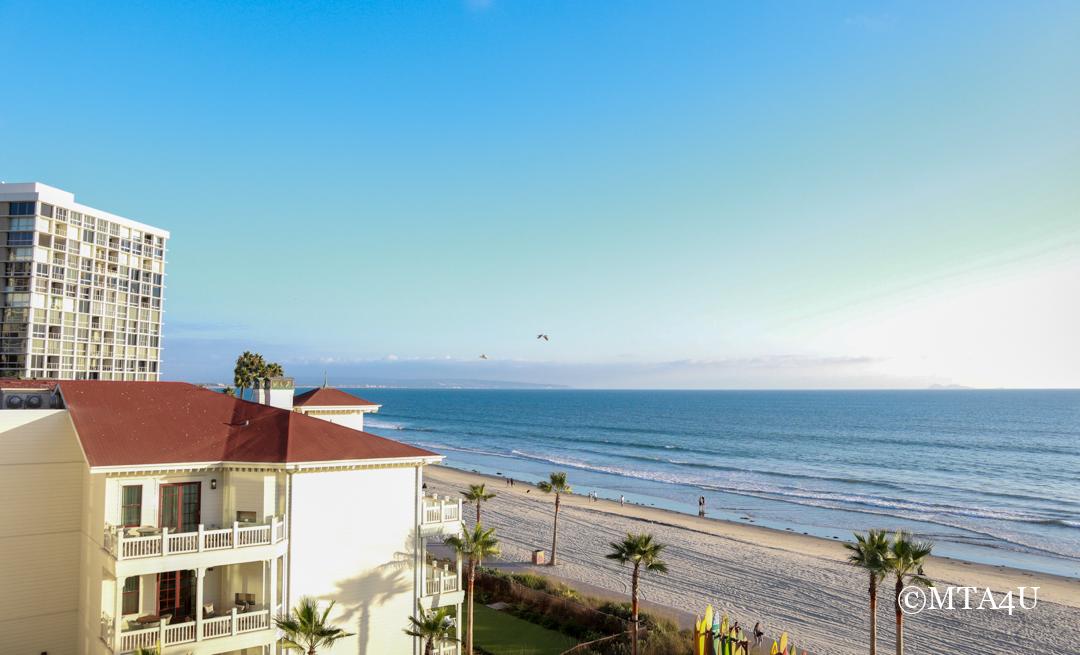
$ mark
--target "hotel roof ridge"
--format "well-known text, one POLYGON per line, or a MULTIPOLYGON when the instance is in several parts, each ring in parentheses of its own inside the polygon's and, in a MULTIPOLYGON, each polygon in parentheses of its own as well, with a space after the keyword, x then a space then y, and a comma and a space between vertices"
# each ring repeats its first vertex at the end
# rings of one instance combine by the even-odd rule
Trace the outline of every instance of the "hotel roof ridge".
POLYGON ((9 380, 0 382, 0 389, 58 389, 91 469, 100 468, 219 463, 262 464, 342 463, 363 460, 442 459, 437 453, 285 409, 241 399, 182 382, 54 380, 9 380))

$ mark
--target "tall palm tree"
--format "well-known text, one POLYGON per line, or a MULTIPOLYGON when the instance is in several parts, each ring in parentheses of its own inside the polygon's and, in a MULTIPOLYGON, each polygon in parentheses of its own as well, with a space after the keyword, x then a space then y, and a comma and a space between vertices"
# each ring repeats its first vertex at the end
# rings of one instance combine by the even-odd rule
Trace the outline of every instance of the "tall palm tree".
POLYGON ((869 530, 866 535, 854 534, 856 542, 843 544, 850 552, 847 562, 868 572, 869 576, 870 634, 870 655, 876 655, 877 623, 876 613, 877 609, 878 585, 883 581, 889 572, 888 560, 890 552, 890 546, 886 532, 882 530, 869 530))
POLYGON ((930 556, 934 544, 930 541, 917 539, 902 531, 897 531, 894 535, 887 560, 888 569, 895 579, 895 588, 894 605, 896 625, 896 655, 903 655, 903 612, 900 600, 903 589, 911 583, 927 587, 935 586, 933 582, 925 576, 923 569, 926 558, 930 556))
POLYGON ((639 647, 638 639, 639 591, 640 576, 642 569, 658 573, 667 573, 668 569, 666 563, 659 558, 665 545, 653 541, 652 535, 647 533, 637 534, 627 533, 626 537, 621 542, 611 542, 612 551, 604 557, 625 564, 629 563, 633 566, 631 587, 632 639, 632 653, 637 655, 639 647))
POLYGON ((481 521, 481 503, 496 497, 496 493, 486 491, 486 484, 470 484, 468 490, 460 492, 466 500, 470 502, 475 502, 476 508, 476 522, 478 525, 481 521))
POLYGON ((433 611, 420 610, 420 618, 409 616, 410 627, 404 630, 407 635, 422 639, 425 645, 424 650, 425 655, 433 655, 435 643, 441 644, 456 641, 450 634, 454 624, 451 614, 451 608, 446 607, 433 611))
POLYGON ((315 598, 305 596, 300 598, 291 615, 275 618, 276 627, 283 633, 281 642, 284 648, 298 650, 309 655, 316 655, 318 648, 329 647, 339 640, 352 635, 342 629, 327 623, 327 618, 335 603, 332 601, 320 612, 319 603, 315 598))
POLYGON ((557 562, 557 550, 558 518, 562 494, 568 494, 572 493, 572 489, 567 482, 567 476, 565 472, 552 472, 547 481, 542 481, 537 484, 538 488, 542 491, 555 494, 554 514, 554 518, 552 538, 552 551, 549 566, 554 566, 557 562))
POLYGON ((465 644, 466 644, 466 655, 473 655, 473 616, 475 575, 478 564, 486 557, 497 556, 500 551, 494 528, 485 530, 479 522, 471 530, 465 530, 461 536, 455 536, 447 537, 443 542, 467 561, 467 586, 466 590, 468 614, 465 644))

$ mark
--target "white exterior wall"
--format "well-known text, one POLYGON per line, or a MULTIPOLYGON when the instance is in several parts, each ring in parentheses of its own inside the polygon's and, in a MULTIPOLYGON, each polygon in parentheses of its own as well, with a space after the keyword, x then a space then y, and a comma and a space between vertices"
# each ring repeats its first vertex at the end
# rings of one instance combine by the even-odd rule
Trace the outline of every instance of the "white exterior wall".
POLYGON ((324 408, 305 408, 300 411, 304 414, 346 427, 360 431, 364 431, 364 411, 339 407, 335 408, 329 407, 324 408))
POLYGON ((339 642, 327 655, 372 655, 413 653, 413 640, 401 631, 416 610, 415 582, 418 467, 404 467, 347 471, 297 473, 292 476, 291 507, 289 603, 295 603, 301 596, 308 595, 337 602, 331 621, 355 635, 339 642))
POLYGON ((86 465, 67 412, 63 410, 0 410, 0 497, 7 499, 0 507, 0 561, 5 563, 0 572, 0 632, 5 653, 72 655, 78 653, 82 535, 86 465))

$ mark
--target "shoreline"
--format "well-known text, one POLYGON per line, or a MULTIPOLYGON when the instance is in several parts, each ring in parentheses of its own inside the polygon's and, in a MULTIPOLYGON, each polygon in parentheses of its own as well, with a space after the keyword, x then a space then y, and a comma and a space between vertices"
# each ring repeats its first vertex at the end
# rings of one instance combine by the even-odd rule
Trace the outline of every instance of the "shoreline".
MULTIPOLYGON (((653 605, 671 610, 681 618, 702 613, 707 602, 750 625, 761 618, 768 632, 785 629, 816 653, 846 653, 863 649, 866 638, 866 577, 847 563, 843 542, 784 530, 680 513, 676 511, 575 495, 564 496, 560 516, 559 566, 535 567, 528 563, 528 552, 535 547, 550 551, 551 499, 524 480, 511 489, 502 477, 436 465, 424 470, 429 492, 455 496, 470 483, 484 483, 499 496, 482 508, 504 545, 504 559, 513 569, 528 570, 617 595, 625 593, 625 583, 617 568, 603 559, 605 545, 626 531, 650 531, 669 546, 665 553, 673 572, 667 576, 647 576, 643 584, 644 599, 653 605)), ((942 640, 948 639, 950 653, 1025 652, 1066 652, 1080 640, 1080 579, 944 557, 930 557, 926 573, 939 584, 1002 590, 1039 586, 1037 609, 1011 616, 1001 611, 942 611, 909 617, 906 635, 913 652, 942 652, 942 640), (934 625, 927 635, 924 624, 934 625)), ((889 645, 893 617, 890 587, 885 584, 879 597, 879 648, 889 645)), ((472 522, 471 506, 465 505, 465 520, 472 522)))
MULTIPOLYGON (((621 505, 616 501, 601 498, 593 502, 582 496, 571 494, 562 498, 562 506, 583 508, 616 517, 631 518, 658 525, 695 531, 701 534, 717 536, 750 545, 812 555, 843 563, 846 553, 841 541, 758 525, 749 525, 723 519, 696 516, 667 509, 629 503, 621 505), (777 543, 785 539, 788 543, 777 543)), ((943 580, 953 582, 970 581, 973 576, 981 582, 980 587, 1005 588, 1021 585, 1040 586, 1040 601, 1046 592, 1048 601, 1080 609, 1080 579, 1000 565, 992 565, 941 556, 930 556, 929 563, 943 580)), ((490 489, 497 493, 514 492, 524 495, 524 488, 533 487, 533 482, 520 481, 520 487, 504 487, 505 478, 436 464, 430 469, 441 472, 448 471, 498 484, 490 489)))

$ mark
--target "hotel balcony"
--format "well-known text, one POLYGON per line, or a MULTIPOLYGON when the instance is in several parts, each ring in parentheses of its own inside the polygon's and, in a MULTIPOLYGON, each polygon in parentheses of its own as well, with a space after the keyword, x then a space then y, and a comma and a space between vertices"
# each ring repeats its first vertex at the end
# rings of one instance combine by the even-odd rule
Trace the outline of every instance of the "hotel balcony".
POLYGON ((449 497, 432 496, 425 495, 422 500, 420 534, 425 537, 440 536, 448 536, 460 534, 462 527, 462 500, 449 497))
POLYGON ((115 561, 117 571, 128 575, 194 568, 205 565, 224 565, 248 561, 269 559, 283 554, 287 544, 286 516, 270 516, 265 523, 257 524, 233 523, 231 527, 217 529, 198 524, 195 530, 179 532, 164 528, 121 528, 106 524, 103 545, 115 561))
POLYGON ((464 597, 461 566, 460 560, 455 564, 447 561, 441 562, 434 561, 425 564, 421 570, 420 604, 425 610, 462 604, 464 597))
POLYGON ((199 638, 199 625, 195 620, 171 625, 161 622, 155 627, 121 631, 118 643, 114 642, 114 622, 111 616, 103 614, 101 624, 101 639, 119 655, 132 652, 139 648, 156 649, 160 643, 162 654, 203 652, 199 642, 206 642, 205 653, 217 653, 261 646, 275 642, 278 634, 273 619, 280 614, 280 605, 272 612, 268 609, 254 609, 241 613, 234 608, 226 615, 204 619, 201 624, 203 637, 199 638))
POLYGON ((101 639, 111 652, 120 655, 142 648, 156 649, 160 644, 162 655, 210 655, 259 647, 274 643, 279 636, 273 619, 283 614, 283 592, 280 582, 284 569, 283 557, 266 561, 137 575, 102 582, 101 639))

